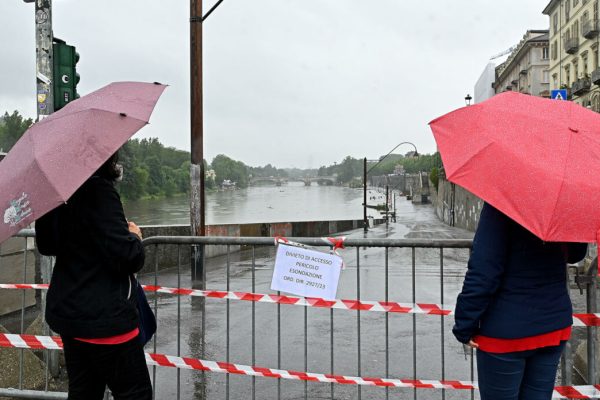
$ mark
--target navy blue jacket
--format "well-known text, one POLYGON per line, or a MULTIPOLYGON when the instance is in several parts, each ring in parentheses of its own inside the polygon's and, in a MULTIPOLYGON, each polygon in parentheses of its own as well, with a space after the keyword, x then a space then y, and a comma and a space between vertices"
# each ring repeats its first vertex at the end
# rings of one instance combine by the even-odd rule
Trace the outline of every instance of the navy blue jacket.
POLYGON ((584 258, 587 250, 587 243, 573 243, 545 242, 488 204, 484 204, 475 236, 462 291, 457 300, 453 333, 460 342, 466 343, 476 334, 497 338, 508 339, 522 338, 546 333, 567 327, 572 324, 572 307, 567 288, 567 278, 566 263, 574 263, 584 258))

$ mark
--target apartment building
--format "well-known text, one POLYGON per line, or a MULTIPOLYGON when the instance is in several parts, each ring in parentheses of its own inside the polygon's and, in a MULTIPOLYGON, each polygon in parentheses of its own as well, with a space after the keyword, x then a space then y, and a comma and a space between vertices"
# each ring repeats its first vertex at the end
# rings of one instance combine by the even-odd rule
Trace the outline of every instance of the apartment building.
POLYGON ((494 86, 495 93, 500 93, 509 90, 541 97, 550 97, 550 93, 549 66, 550 62, 549 51, 549 30, 528 30, 505 62, 496 67, 496 78, 494 86))
POLYGON ((569 98, 581 105, 600 113, 600 77, 598 48, 599 48, 598 0, 551 0, 542 13, 548 15, 550 20, 550 67, 550 89, 567 89, 569 98))

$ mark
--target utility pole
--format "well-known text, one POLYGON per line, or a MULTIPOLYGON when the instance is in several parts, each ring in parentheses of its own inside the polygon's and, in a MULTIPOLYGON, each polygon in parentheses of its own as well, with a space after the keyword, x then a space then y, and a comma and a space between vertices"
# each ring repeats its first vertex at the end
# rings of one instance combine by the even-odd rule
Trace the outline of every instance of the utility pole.
POLYGON ((367 159, 365 156, 364 160, 363 169, 363 222, 364 232, 368 231, 367 207, 367 159))
MULTIPOLYGON (((52 0, 24 0, 25 3, 35 2, 35 35, 36 57, 36 99, 37 121, 41 120, 54 112, 53 71, 53 44, 52 13, 52 0)), ((51 375, 55 378, 59 376, 59 355, 57 351, 44 352, 44 358, 51 375)), ((43 283, 49 283, 51 278, 53 263, 50 257, 45 256, 40 258, 40 273, 43 283)), ((42 290, 41 299, 42 310, 45 308, 46 300, 46 293, 42 290)), ((44 331, 45 334, 49 334, 49 328, 45 324, 44 331)))
MULTIPOLYGON (((196 236, 205 236, 205 175, 203 157, 203 115, 202 32, 202 0, 190 0, 190 54, 191 132, 191 168, 190 172, 191 186, 190 212, 191 218, 191 235, 196 236)), ((192 250, 192 280, 204 280, 204 271, 203 260, 204 246, 194 246, 192 250)))
POLYGON ((52 18, 52 0, 35 0, 36 46, 36 81, 37 113, 38 121, 49 115, 54 111, 53 92, 53 84, 52 80, 53 76, 53 41, 52 18))

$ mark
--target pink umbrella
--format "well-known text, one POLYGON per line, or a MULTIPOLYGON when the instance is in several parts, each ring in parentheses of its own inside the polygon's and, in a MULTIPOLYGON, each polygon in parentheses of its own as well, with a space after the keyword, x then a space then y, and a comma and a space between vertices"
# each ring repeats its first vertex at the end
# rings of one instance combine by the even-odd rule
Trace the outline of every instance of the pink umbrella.
POLYGON ((166 86, 158 83, 126 82, 116 82, 108 85, 69 104, 62 109, 29 128, 0 164, 0 243, 48 212, 68 200, 73 193, 115 152, 136 132, 147 124, 155 105, 166 86))
POLYGON ((600 239, 600 192, 595 174, 600 168, 600 115, 573 102, 547 99, 506 91, 476 105, 462 108, 433 120, 430 124, 441 155, 448 180, 461 186, 488 202, 545 241, 593 242, 600 239))

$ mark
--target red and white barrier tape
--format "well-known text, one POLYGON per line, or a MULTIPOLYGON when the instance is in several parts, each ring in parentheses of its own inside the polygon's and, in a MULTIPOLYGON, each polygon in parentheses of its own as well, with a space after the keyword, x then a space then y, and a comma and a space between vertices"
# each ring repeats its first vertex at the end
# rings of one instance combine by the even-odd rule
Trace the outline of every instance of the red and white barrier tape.
POLYGON ((0 289, 40 289, 45 290, 49 288, 49 284, 0 284, 0 289))
MULTIPOLYGON (((427 303, 407 303, 348 300, 344 299, 327 300, 319 298, 302 297, 256 293, 223 291, 177 288, 149 285, 142 285, 145 291, 179 295, 256 302, 276 304, 284 304, 308 307, 353 310, 359 310, 367 312, 382 312, 408 314, 443 315, 454 315, 453 306, 427 303)), ((573 327, 600 326, 600 313, 593 314, 573 314, 573 327)), ((0 284, 0 289, 48 289, 49 284, 0 284)))
MULTIPOLYGON (((477 383, 469 381, 446 380, 442 381, 434 380, 422 380, 360 377, 304 372, 268 368, 213 361, 159 354, 145 353, 147 365, 226 373, 260 377, 310 381, 315 382, 385 387, 459 390, 477 389, 477 383)), ((0 347, 38 349, 62 349, 62 340, 58 337, 8 334, 0 334, 0 347)), ((573 398, 582 399, 600 397, 600 385, 595 386, 578 386, 556 387, 553 394, 552 398, 559 399, 573 398)))

